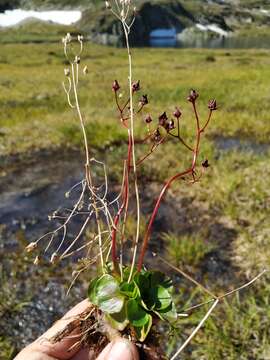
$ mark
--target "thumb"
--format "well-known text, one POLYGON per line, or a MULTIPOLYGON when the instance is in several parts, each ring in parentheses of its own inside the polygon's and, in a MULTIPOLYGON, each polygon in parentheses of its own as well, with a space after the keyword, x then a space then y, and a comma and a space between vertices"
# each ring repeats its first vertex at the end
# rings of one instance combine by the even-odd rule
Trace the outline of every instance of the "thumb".
POLYGON ((121 338, 114 341, 107 345, 100 355, 98 356, 97 360, 139 360, 138 350, 137 352, 136 346, 129 341, 121 338))

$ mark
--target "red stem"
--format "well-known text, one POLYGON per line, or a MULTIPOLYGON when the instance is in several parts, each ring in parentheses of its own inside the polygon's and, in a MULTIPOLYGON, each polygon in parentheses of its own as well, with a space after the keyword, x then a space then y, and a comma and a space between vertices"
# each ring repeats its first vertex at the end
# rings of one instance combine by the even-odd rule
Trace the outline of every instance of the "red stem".
POLYGON ((144 238, 141 251, 139 258, 137 270, 140 272, 142 268, 145 255, 148 246, 149 240, 151 233, 153 224, 160 206, 162 200, 168 189, 174 181, 184 176, 189 174, 193 174, 195 169, 200 146, 201 134, 205 129, 209 123, 211 118, 212 113, 211 109, 210 111, 208 119, 206 123, 201 130, 200 125, 199 117, 197 111, 195 101, 192 103, 196 121, 196 129, 197 127, 196 142, 195 148, 193 151, 193 158, 191 167, 184 171, 175 175, 168 180, 163 187, 161 191, 157 200, 149 222, 147 228, 144 238))

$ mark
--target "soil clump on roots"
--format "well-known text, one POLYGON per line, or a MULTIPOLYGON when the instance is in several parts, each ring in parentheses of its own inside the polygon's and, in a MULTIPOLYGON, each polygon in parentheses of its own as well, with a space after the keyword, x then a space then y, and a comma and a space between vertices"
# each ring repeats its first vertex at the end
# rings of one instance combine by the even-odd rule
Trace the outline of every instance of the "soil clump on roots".
POLYGON ((74 334, 78 334, 78 341, 70 349, 74 349, 74 347, 86 348, 97 357, 108 343, 120 337, 124 338, 132 342, 136 345, 139 355, 140 360, 168 360, 167 356, 164 354, 164 350, 161 347, 160 335, 155 325, 152 329, 148 336, 146 341, 143 343, 137 341, 133 333, 132 328, 127 327, 124 331, 120 332, 112 328, 107 321, 103 313, 95 306, 91 305, 87 310, 78 315, 62 330, 50 339, 50 342, 54 344, 61 341, 65 338, 74 336, 74 334))

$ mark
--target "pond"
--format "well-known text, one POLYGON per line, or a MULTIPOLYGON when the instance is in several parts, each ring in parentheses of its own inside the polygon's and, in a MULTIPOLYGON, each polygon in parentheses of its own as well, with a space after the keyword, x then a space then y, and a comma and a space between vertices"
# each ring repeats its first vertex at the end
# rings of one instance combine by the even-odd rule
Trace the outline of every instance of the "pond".
POLYGON ((8 10, 3 13, 0 13, 0 27, 6 27, 15 25, 24 20, 30 18, 34 18, 39 19, 45 21, 51 21, 60 24, 65 25, 69 25, 76 22, 80 20, 81 16, 81 11, 73 10, 68 11, 64 10, 58 11, 30 11, 19 9, 12 10, 8 10))
POLYGON ((150 47, 193 48, 208 48, 213 49, 217 48, 226 49, 244 49, 255 48, 270 49, 270 37, 266 35, 256 36, 257 35, 242 37, 244 36, 237 36, 233 33, 227 32, 215 24, 204 25, 196 24, 196 26, 184 29, 181 33, 177 32, 175 28, 166 29, 161 28, 153 30, 149 35, 149 43, 150 47))

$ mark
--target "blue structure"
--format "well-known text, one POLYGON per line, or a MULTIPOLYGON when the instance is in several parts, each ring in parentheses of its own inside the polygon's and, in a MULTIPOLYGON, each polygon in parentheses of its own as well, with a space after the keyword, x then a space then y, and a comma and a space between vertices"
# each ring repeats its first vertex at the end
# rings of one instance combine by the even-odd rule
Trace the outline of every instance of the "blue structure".
POLYGON ((170 28, 172 29, 156 29, 150 32, 149 38, 150 42, 150 46, 155 47, 175 47, 177 43, 177 33, 175 28, 170 28))

